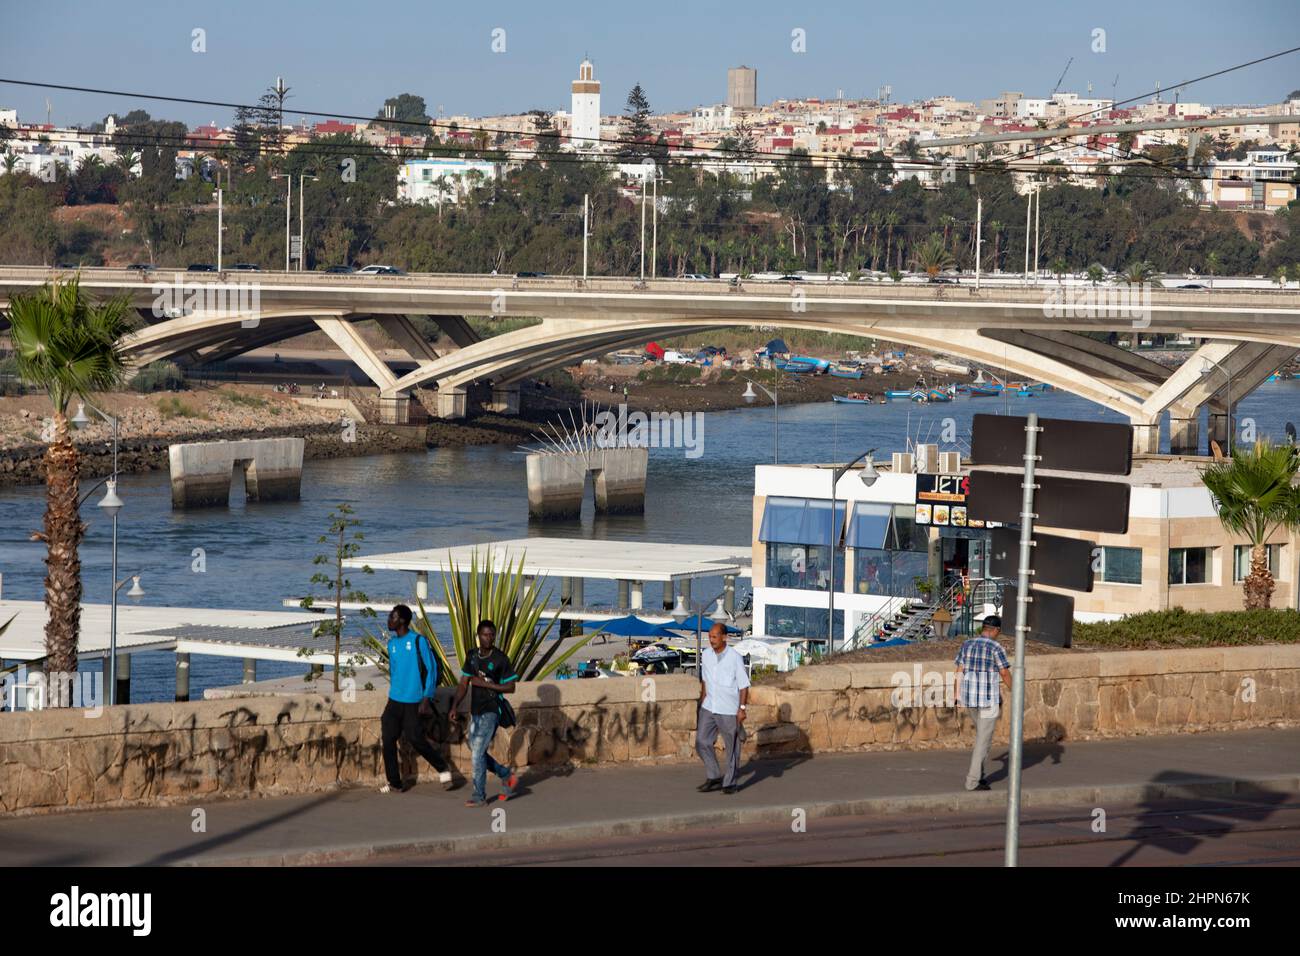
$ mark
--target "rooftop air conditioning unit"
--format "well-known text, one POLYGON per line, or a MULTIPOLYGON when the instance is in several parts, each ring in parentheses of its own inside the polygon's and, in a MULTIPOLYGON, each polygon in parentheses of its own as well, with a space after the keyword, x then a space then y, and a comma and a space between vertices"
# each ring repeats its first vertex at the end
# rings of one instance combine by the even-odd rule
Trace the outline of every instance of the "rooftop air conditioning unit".
POLYGON ((935 444, 916 444, 916 473, 936 473, 939 469, 939 446, 935 444))
POLYGON ((961 469, 961 456, 960 452, 940 452, 939 456, 938 471, 940 474, 951 475, 959 474, 961 469))
POLYGON ((900 453, 896 452, 892 454, 892 471, 896 474, 909 474, 913 473, 914 467, 914 456, 909 453, 900 453))

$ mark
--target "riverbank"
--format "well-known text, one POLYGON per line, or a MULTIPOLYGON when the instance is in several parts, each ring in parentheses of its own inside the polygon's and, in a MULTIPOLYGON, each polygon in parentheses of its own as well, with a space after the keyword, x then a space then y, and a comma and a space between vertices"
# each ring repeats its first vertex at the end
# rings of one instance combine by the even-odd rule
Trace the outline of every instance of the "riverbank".
MULTIPOLYGON (((565 398, 528 395, 532 405, 519 417, 485 413, 460 421, 431 420, 426 427, 359 424, 345 433, 338 408, 317 408, 268 389, 237 385, 141 395, 120 393, 104 396, 99 403, 104 412, 119 419, 118 471, 127 475, 167 469, 169 446, 173 443, 302 436, 306 441, 304 458, 314 460, 421 451, 427 448, 523 444, 570 404, 565 398)), ((35 394, 0 398, 0 486, 43 483, 44 429, 52 410, 47 397, 35 394)), ((75 432, 84 477, 112 472, 112 426, 97 420, 75 432)))

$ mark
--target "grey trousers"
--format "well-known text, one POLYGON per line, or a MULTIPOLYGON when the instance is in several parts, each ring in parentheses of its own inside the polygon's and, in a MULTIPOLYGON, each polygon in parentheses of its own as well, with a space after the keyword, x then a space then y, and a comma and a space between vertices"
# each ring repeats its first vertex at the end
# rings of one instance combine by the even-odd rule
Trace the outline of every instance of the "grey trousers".
POLYGON ((696 740, 696 749, 704 764, 708 780, 722 779, 724 787, 735 786, 740 764, 740 749, 739 730, 736 716, 715 714, 701 707, 698 712, 696 740), (724 775, 719 766, 715 752, 715 742, 721 733, 726 752, 726 770, 724 775))
POLYGON ((984 765, 990 749, 994 730, 998 720, 998 708, 967 707, 967 711, 976 726, 976 737, 965 785, 966 790, 974 790, 984 776, 984 765))

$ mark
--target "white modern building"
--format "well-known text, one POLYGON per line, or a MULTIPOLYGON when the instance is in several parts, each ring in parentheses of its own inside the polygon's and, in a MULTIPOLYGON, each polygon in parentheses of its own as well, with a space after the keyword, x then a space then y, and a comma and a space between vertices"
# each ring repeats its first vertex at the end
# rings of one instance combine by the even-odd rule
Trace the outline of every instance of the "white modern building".
POLYGON ((481 160, 454 158, 434 158, 407 161, 398 170, 398 198, 410 202, 439 204, 443 202, 457 202, 475 186, 496 179, 498 175, 498 165, 481 160))
MULTIPOLYGON (((967 516, 971 471, 958 453, 922 443, 910 454, 894 454, 892 464, 879 464, 873 484, 863 483, 861 466, 846 473, 835 487, 836 510, 832 519, 833 466, 807 464, 756 467, 752 541, 754 634, 776 637, 825 640, 829 612, 833 541, 835 640, 851 639, 906 603, 933 604, 940 595, 960 589, 964 606, 975 616, 998 604, 1004 580, 991 577, 991 529, 967 516)), ((1199 474, 1209 459, 1189 456, 1135 456, 1130 476, 1117 479, 1131 485, 1127 532, 1099 534, 1044 528, 1045 533, 1090 541, 1094 546, 1094 585, 1090 593, 1062 591, 1074 598, 1076 620, 1114 619, 1128 614, 1180 607, 1195 611, 1235 610, 1243 606, 1242 582, 1250 567, 1249 541, 1225 530, 1199 474)), ((1295 608, 1300 604, 1297 534, 1280 528, 1268 538, 1267 561, 1276 581, 1272 606, 1295 608)))
POLYGON ((598 146, 601 132, 600 93, 600 82, 594 78, 594 65, 585 58, 580 65, 578 78, 572 82, 570 141, 572 146, 579 149, 592 149, 598 146))

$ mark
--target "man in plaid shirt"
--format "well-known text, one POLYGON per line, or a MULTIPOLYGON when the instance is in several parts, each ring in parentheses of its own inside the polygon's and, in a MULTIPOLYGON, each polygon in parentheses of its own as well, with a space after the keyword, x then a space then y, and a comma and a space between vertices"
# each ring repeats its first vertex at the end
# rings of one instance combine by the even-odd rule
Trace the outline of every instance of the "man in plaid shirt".
POLYGON ((1000 682, 1011 687, 1011 674, 1006 653, 996 639, 1001 629, 1001 620, 996 614, 984 618, 981 634, 963 642, 955 659, 957 675, 957 705, 966 707, 976 726, 976 740, 965 784, 967 791, 991 789, 983 770, 1000 710, 1000 682))

